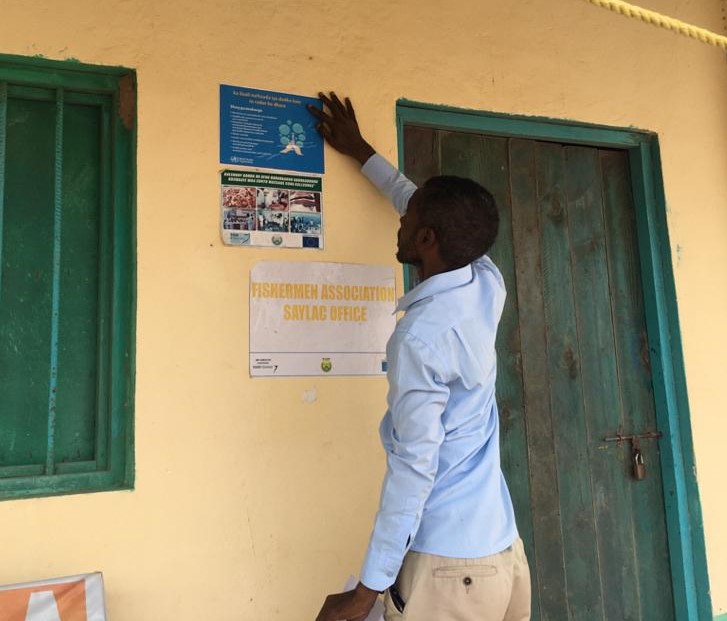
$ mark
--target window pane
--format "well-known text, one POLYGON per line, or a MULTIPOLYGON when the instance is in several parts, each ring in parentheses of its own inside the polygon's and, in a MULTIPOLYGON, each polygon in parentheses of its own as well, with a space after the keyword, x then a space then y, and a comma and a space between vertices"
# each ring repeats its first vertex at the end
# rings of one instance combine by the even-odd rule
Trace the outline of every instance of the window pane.
POLYGON ((0 466, 44 463, 46 455, 50 348, 54 176, 55 104, 49 101, 32 101, 9 97, 7 109, 4 215, 3 221, 2 274, 0 297, 0 466))
POLYGON ((0 499, 129 488, 133 486, 133 430, 135 237, 134 216, 135 125, 126 126, 119 115, 119 98, 123 86, 126 102, 135 97, 135 75, 130 69, 77 66, 62 62, 0 55, 0 499))
POLYGON ((92 461, 95 457, 97 390, 99 267, 99 220, 101 208, 101 137, 102 109, 98 106, 65 104, 64 109, 62 199, 62 225, 58 377, 56 423, 55 462, 92 461))

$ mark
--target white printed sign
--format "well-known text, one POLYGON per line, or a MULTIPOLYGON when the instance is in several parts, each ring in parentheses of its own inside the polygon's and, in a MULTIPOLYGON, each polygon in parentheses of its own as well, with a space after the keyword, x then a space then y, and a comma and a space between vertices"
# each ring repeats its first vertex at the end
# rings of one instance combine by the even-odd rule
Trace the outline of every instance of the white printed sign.
POLYGON ((385 346, 395 326, 396 293, 393 267, 321 262, 280 262, 264 261, 252 268, 250 283, 250 376, 379 375, 386 373, 385 346))
POLYGON ((0 621, 106 621, 104 594, 103 579, 101 572, 82 575, 0 587, 0 621))

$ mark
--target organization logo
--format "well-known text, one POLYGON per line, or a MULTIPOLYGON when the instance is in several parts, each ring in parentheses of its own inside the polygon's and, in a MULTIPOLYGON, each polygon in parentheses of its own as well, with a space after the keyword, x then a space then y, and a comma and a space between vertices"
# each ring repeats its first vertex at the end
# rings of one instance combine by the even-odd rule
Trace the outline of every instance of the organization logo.
POLYGON ((272 243, 276 246, 280 246, 282 244, 283 240, 282 236, 278 235, 274 235, 271 239, 272 243))
POLYGON ((321 368, 323 372, 328 373, 332 370, 333 366, 332 362, 330 358, 322 358, 321 364, 321 368))
POLYGON ((238 245, 249 245, 251 242, 251 237, 249 233, 230 232, 230 243, 238 245))
POLYGON ((302 147, 306 139, 304 127, 299 123, 294 123, 290 120, 279 126, 279 132, 280 142, 283 148, 280 152, 282 154, 292 152, 299 156, 303 156, 302 147))

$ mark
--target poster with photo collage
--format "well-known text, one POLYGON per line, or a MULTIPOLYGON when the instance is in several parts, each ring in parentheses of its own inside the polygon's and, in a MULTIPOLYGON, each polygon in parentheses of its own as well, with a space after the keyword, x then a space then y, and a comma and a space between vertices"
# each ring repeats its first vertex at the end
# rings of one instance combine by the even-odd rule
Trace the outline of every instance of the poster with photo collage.
POLYGON ((222 170, 221 177, 220 206, 221 210, 221 233, 224 244, 234 246, 255 246, 301 248, 323 248, 322 193, 322 179, 318 177, 257 171, 233 170, 222 170))

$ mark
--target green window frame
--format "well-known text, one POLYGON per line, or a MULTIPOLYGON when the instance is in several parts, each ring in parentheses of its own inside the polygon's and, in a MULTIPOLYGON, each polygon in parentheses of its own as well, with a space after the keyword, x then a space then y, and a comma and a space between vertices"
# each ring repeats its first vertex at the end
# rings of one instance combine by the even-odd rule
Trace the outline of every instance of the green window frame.
POLYGON ((135 356, 136 262, 135 216, 136 78, 134 70, 0 54, 0 499, 131 489, 134 482, 133 443, 135 356))

